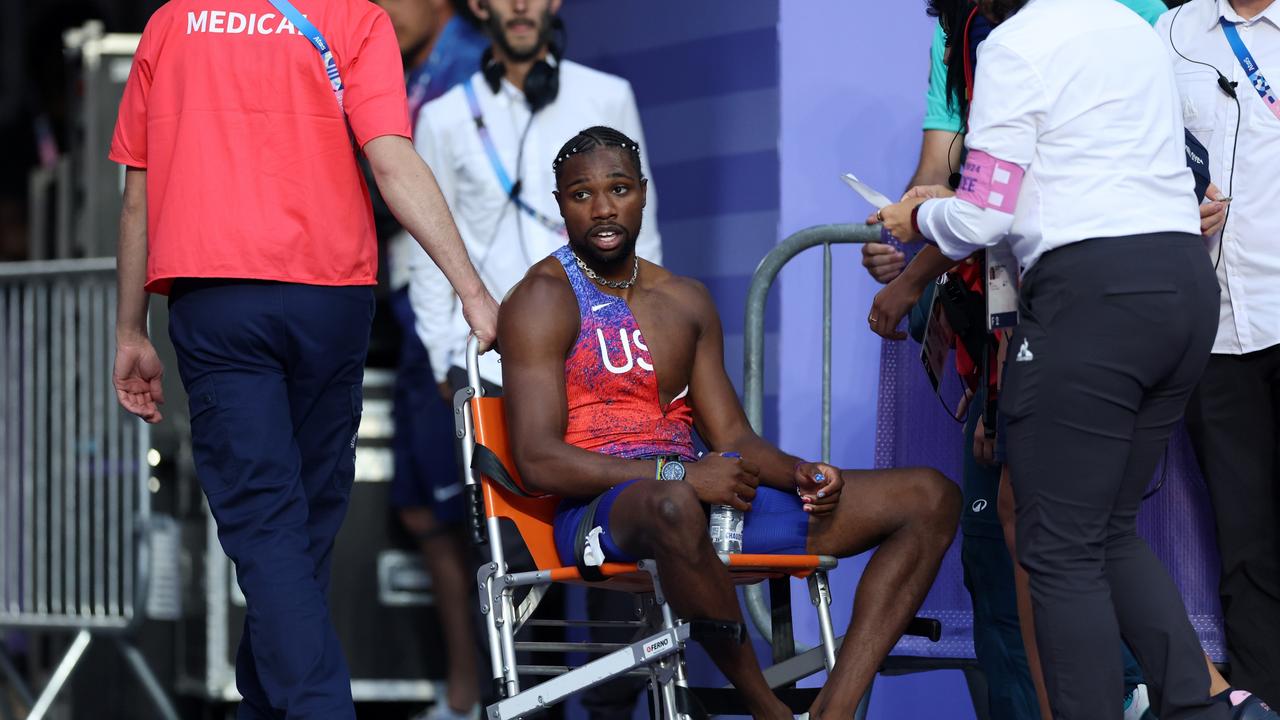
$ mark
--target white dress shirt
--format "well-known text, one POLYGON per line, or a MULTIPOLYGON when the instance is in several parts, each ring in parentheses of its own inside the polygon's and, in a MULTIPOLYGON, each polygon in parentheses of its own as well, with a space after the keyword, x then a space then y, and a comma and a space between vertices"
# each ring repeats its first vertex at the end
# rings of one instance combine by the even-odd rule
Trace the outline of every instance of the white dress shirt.
MULTIPOLYGON (((460 85, 423 107, 415 135, 418 151, 433 170, 475 267, 491 293, 501 300, 533 264, 563 245, 567 240, 511 203, 500 184, 472 118, 464 87, 460 85)), ((559 92, 555 101, 537 113, 532 119, 521 91, 504 79, 496 95, 478 71, 472 79, 483 118, 509 178, 522 181, 522 199, 545 216, 560 222, 559 210, 552 193, 555 187, 552 163, 561 146, 583 129, 597 125, 611 126, 639 143, 644 175, 650 177, 646 146, 633 93, 627 81, 566 60, 560 63, 559 92), (519 136, 529 126, 521 158, 519 136)), ((464 366, 466 339, 470 331, 450 284, 419 246, 410 258, 410 299, 415 312, 418 333, 428 351, 437 381, 443 381, 450 366, 464 366)), ((656 194, 650 178, 642 229, 637 241, 637 254, 652 262, 661 263, 661 243, 656 220, 656 194)), ((481 375, 490 382, 501 383, 500 365, 494 352, 481 356, 481 375)))
POLYGON ((1157 23, 1157 31, 1167 46, 1176 74, 1182 117, 1186 126, 1208 150, 1211 177, 1222 193, 1233 197, 1227 225, 1222 235, 1210 239, 1209 253, 1217 262, 1217 274, 1222 291, 1220 318, 1213 353, 1242 354, 1280 345, 1280 122, 1255 91, 1219 25, 1220 17, 1234 24, 1250 53, 1274 86, 1280 79, 1280 1, 1246 22, 1226 0, 1192 0, 1176 15, 1167 12, 1157 23), (1240 107, 1239 148, 1235 147, 1237 103, 1219 88, 1214 68, 1235 83, 1240 107), (1188 61, 1206 62, 1211 68, 1188 61), (1179 57, 1173 46, 1188 59, 1179 57))
POLYGON ((960 192, 954 198, 926 201, 916 216, 923 235, 954 260, 1007 240, 1024 272, 1049 250, 1082 240, 1172 231, 1194 233, 1200 229, 1192 175, 1186 166, 1183 128, 1174 77, 1155 31, 1135 13, 1113 0, 1030 0, 1023 9, 995 28, 980 48, 966 144, 969 151, 960 192), (983 156, 1000 161, 993 182, 989 167, 981 180, 983 156), (966 200, 966 187, 980 189, 981 203, 966 200))

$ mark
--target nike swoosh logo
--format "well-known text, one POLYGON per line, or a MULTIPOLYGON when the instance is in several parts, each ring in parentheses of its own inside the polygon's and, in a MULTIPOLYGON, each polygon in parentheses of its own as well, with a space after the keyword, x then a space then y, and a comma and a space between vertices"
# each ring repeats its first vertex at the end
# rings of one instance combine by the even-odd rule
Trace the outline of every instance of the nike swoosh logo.
POLYGON ((607 302, 602 304, 594 305, 591 308, 592 312, 595 312, 614 303, 610 302, 607 302))

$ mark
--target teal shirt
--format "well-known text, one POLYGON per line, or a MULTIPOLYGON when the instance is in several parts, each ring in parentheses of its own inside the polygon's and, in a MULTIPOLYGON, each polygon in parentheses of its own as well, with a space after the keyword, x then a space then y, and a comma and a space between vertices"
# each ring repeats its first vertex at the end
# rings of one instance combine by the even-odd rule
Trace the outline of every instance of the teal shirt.
MULTIPOLYGON (((958 104, 948 102, 946 83, 947 72, 944 60, 946 38, 941 26, 937 24, 931 48, 931 66, 926 112, 923 124, 923 130, 940 130, 955 133, 961 132, 964 127, 959 113, 958 104)), ((1160 0, 1117 0, 1152 24, 1169 8, 1160 0)))

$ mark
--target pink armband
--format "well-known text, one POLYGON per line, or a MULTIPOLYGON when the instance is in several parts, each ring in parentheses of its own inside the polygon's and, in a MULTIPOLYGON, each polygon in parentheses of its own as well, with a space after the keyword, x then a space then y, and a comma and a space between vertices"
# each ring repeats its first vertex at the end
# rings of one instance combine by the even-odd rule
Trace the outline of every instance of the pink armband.
POLYGON ((956 197, 984 209, 991 209, 1008 214, 1014 213, 1026 170, 1016 164, 1001 160, 981 151, 974 150, 967 155, 963 168, 961 181, 957 190, 956 197))

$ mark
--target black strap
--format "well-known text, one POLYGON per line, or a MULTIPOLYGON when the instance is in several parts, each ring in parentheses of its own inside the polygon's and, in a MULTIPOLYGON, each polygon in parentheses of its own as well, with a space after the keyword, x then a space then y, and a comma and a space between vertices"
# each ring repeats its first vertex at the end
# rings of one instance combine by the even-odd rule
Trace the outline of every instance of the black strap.
POLYGON ((734 641, 740 644, 745 644, 749 638, 748 632, 745 624, 733 621, 704 618, 695 618, 689 621, 690 629, 690 636, 695 640, 702 642, 713 639, 734 641))
POLYGON ((527 492, 517 484, 498 456, 491 450, 482 444, 476 443, 473 449, 471 468, 481 473, 500 485, 508 491, 521 497, 529 498, 536 497, 527 492))
POLYGON ((690 688, 678 684, 674 685, 676 712, 688 716, 692 720, 709 720, 709 715, 694 693, 690 688))
POLYGON ((582 578, 589 582, 600 582, 607 579, 598 566, 587 565, 585 561, 585 554, 588 534, 596 527, 595 514, 604 496, 603 492, 594 498, 587 506, 577 526, 574 543, 574 552, 575 564, 582 578))

